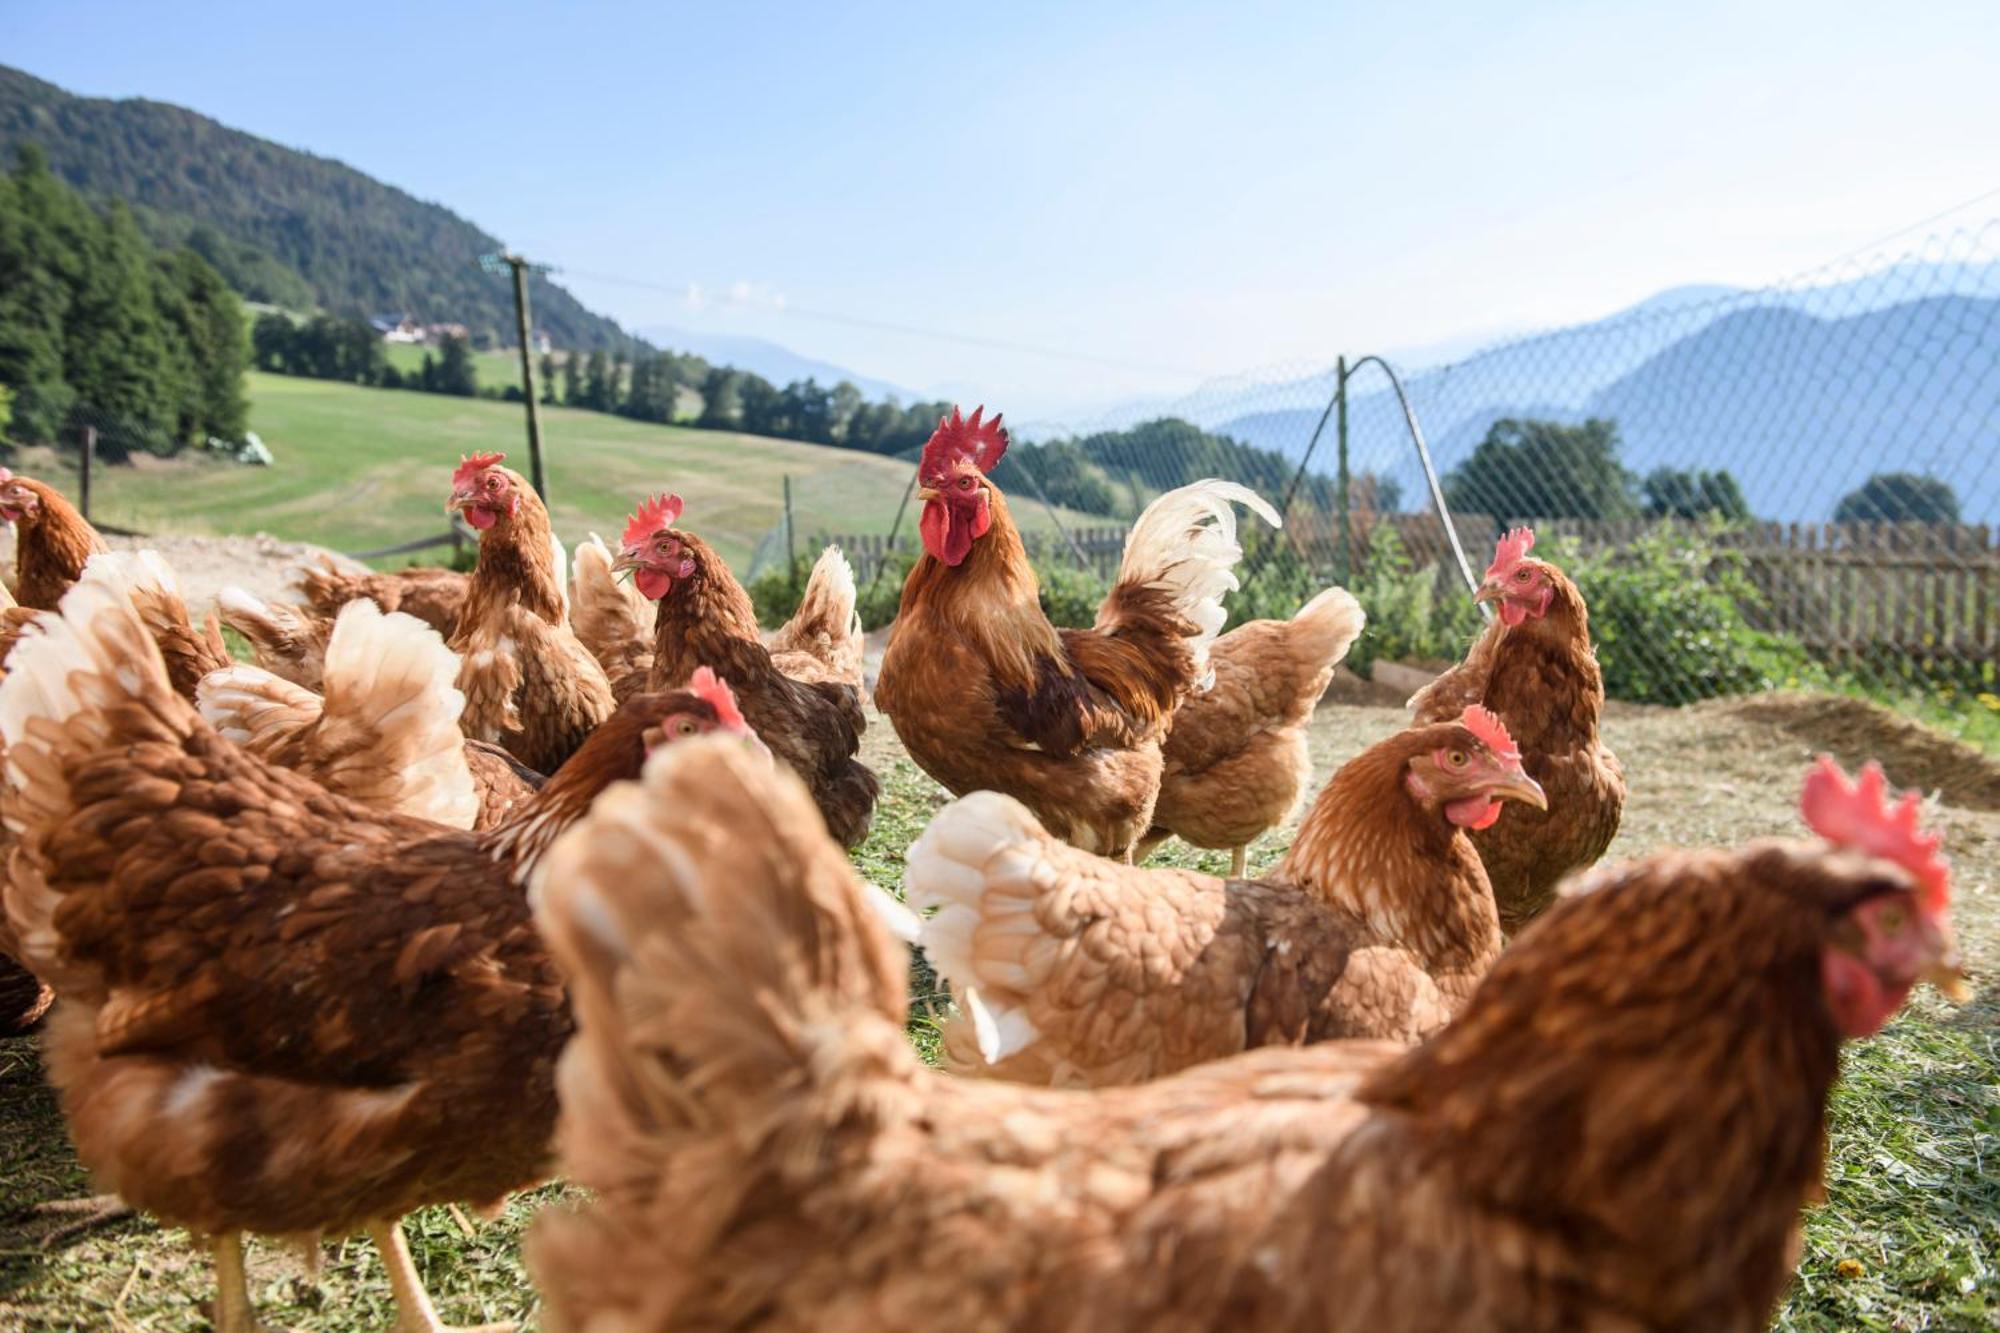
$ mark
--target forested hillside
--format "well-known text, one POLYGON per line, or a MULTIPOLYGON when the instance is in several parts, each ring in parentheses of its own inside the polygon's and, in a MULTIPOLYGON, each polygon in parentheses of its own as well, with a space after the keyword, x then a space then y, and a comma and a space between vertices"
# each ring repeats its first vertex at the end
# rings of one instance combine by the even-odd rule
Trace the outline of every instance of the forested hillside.
MULTIPOLYGON (((0 160, 12 162, 17 146, 34 142, 46 153, 55 173, 97 202, 124 200, 139 228, 158 245, 188 247, 200 254, 248 299, 359 316, 404 311, 426 321, 463 323, 474 333, 514 342, 510 285, 479 270, 477 257, 502 248, 497 240, 441 205, 423 201, 338 162, 271 143, 180 107, 139 99, 113 100, 78 97, 18 70, 0 66, 0 160)), ((613 321, 589 311, 563 289, 538 276, 532 294, 536 321, 560 346, 628 351, 634 343, 613 321)))

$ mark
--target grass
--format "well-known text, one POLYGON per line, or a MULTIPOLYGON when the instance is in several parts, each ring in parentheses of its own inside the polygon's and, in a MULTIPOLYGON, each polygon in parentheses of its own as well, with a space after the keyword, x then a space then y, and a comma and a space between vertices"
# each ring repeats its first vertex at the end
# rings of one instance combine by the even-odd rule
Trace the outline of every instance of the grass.
MULTIPOLYGON (((520 385, 520 369, 518 349, 473 351, 472 358, 477 384, 482 391, 520 385)), ((435 361, 441 357, 438 349, 415 344, 399 343, 384 343, 386 361, 402 375, 419 374, 423 359, 427 354, 435 361)), ((538 353, 536 359, 537 386, 539 390, 540 365, 538 353)))
MULTIPOLYGON (((526 474, 523 412, 519 405, 255 373, 248 376, 252 426, 277 456, 276 466, 261 468, 191 459, 99 470, 93 512, 104 522, 145 532, 234 534, 260 531, 353 553, 443 532, 450 471, 464 453, 499 450, 526 474)), ((542 418, 549 491, 557 532, 572 543, 591 531, 613 538, 638 499, 665 488, 686 500, 685 525, 711 541, 739 571, 783 516, 783 482, 790 477, 800 543, 817 533, 887 533, 910 478, 907 464, 863 453, 758 436, 655 425, 577 409, 544 407, 542 418)), ((1042 521, 1037 507, 1023 506, 1024 525, 1042 521)), ((46 478, 74 493, 74 476, 46 478)))
MULTIPOLYGON (((1832 1102, 1827 1202, 1808 1214, 1799 1276, 1773 1327, 1788 1332, 1993 1329, 2000 1300, 2000 1181, 1990 1164, 2000 1147, 2000 1008, 1993 994, 1955 1012, 1924 991, 1880 1037, 1847 1047, 1844 1078, 1832 1102)), ((1695 710, 1625 709, 1607 720, 1607 734, 1632 779, 1632 794, 1613 856, 1637 855, 1663 844, 1720 844, 1794 830, 1797 779, 1812 748, 1768 701, 1759 712, 1713 703, 1695 710)), ((36 1241, 44 1226, 9 1222, 0 1208, 0 1329, 177 1328, 189 1326, 212 1289, 209 1266, 180 1232, 138 1220, 43 1251, 36 1241)), ((524 1318, 533 1328, 537 1303, 520 1258, 520 1240, 536 1210, 569 1197, 555 1186, 514 1199, 503 1216, 467 1236, 446 1209, 427 1209, 408 1223, 418 1263, 450 1322, 524 1318)), ((251 1251, 253 1292, 267 1321, 305 1333, 340 1333, 385 1327, 391 1317, 386 1279, 368 1244, 353 1240, 329 1249, 319 1285, 304 1283, 290 1254, 258 1241, 251 1251)), ((30 1042, 0 1043, 0 1197, 18 1204, 80 1195, 86 1190, 30 1042)), ((1959 937, 1976 984, 2000 974, 2000 810, 1963 808, 1947 799, 1932 812, 1954 860, 1959 937)), ((854 857, 862 875, 885 888, 901 884, 904 851, 948 797, 904 755, 887 723, 875 717, 863 753, 882 778, 882 797, 871 836, 854 857)), ((1328 706, 1314 724, 1313 753, 1320 774, 1403 724, 1400 709, 1328 706)), ((935 1054, 938 993, 922 964, 913 969, 911 1039, 921 1052, 935 1054)), ((1220 872, 1227 857, 1169 845, 1163 860, 1220 872)), ((1252 870, 1275 862, 1291 836, 1283 829, 1252 848, 1252 870)), ((1833 747, 1850 766, 1861 757, 1833 747)), ((1899 757, 1885 754, 1893 778, 1899 757)))

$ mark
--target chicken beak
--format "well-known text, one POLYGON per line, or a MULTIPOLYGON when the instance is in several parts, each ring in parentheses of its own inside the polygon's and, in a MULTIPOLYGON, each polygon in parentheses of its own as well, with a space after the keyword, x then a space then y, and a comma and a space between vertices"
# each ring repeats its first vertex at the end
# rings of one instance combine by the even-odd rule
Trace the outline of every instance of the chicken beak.
POLYGON ((621 549, 610 566, 610 573, 615 576, 634 570, 639 566, 640 560, 637 552, 627 549, 621 549))
POLYGON ((450 514, 460 512, 476 499, 476 493, 470 489, 454 490, 447 503, 446 512, 450 514))
POLYGON ((1486 793, 1493 798, 1518 801, 1543 811, 1548 809, 1546 794, 1540 785, 1524 772, 1513 771, 1506 774, 1503 781, 1489 788, 1486 793))
POLYGON ((1949 1001, 1955 1005, 1962 1005, 1972 999, 1974 993, 1963 972, 1962 959, 1949 926, 1940 920, 1939 925, 1942 937, 1938 956, 1921 974, 1921 979, 1928 981, 1949 1001))
POLYGON ((1489 580, 1481 584, 1474 596, 1474 604, 1497 601, 1502 598, 1504 590, 1501 584, 1496 581, 1489 580))
POLYGON ((926 486, 920 486, 916 492, 916 496, 920 501, 927 502, 941 498, 941 492, 934 488, 926 486))

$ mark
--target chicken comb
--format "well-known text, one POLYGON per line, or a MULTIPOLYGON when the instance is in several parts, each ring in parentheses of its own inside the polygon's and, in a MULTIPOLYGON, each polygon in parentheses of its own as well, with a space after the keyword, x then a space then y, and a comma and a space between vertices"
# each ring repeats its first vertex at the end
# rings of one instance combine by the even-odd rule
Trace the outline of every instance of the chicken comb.
POLYGON ((1509 762, 1517 762, 1522 758, 1517 746, 1503 722, 1498 716, 1480 705, 1471 705, 1461 714, 1460 723, 1501 760, 1509 762))
POLYGON ((1485 572, 1487 579, 1505 576, 1529 554, 1535 542, 1535 535, 1531 528, 1523 526, 1512 529, 1498 540, 1494 559, 1485 572))
POLYGON ((738 706, 732 690, 711 668, 705 666, 696 669, 689 681, 689 690, 713 708, 720 724, 744 731, 750 730, 738 706))
POLYGON ((478 453, 462 456, 461 462, 453 473, 452 482, 454 487, 468 481, 487 469, 503 462, 507 456, 503 453, 478 453))
POLYGON ((958 459, 970 459, 982 474, 988 474, 1001 459, 1009 443, 1007 434, 1001 425, 1002 413, 982 422, 983 404, 967 420, 955 406, 950 416, 943 418, 925 445, 921 455, 920 475, 928 480, 941 480, 958 459))
POLYGON ((685 504, 678 495, 664 493, 644 501, 630 517, 624 531, 622 540, 625 545, 630 546, 643 542, 659 529, 671 526, 681 515, 685 504))
POLYGON ((1920 906, 1930 915, 1942 914, 1949 902, 1948 864, 1937 855, 1943 836, 1918 828, 1920 797, 1914 792, 1906 792, 1893 805, 1886 802, 1887 785, 1880 763, 1870 760, 1852 783, 1832 757, 1822 754, 1807 775, 1800 803, 1800 815, 1815 834, 1838 846, 1854 849, 1893 862, 1909 872, 1918 884, 1920 906))

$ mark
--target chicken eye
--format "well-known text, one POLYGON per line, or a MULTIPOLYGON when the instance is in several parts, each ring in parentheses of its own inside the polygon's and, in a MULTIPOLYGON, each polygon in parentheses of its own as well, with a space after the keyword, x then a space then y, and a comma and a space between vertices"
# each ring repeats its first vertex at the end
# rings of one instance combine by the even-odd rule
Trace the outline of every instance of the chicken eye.
POLYGON ((1877 925, 1885 933, 1893 934, 1901 931, 1905 923, 1905 912, 1900 906, 1891 905, 1882 909, 1877 916, 1877 925))
POLYGON ((971 491, 976 485, 975 479, 969 476, 959 478, 959 488, 964 491, 971 491))
POLYGON ((1525 583, 1529 581, 1531 577, 1531 571, 1523 567, 1515 576, 1516 581, 1520 583, 1525 583))
POLYGON ((1469 755, 1463 750, 1452 750, 1446 755, 1448 766, 1455 768, 1464 768, 1469 761, 1469 755))
POLYGON ((695 734, 697 730, 697 724, 690 718, 683 717, 676 720, 673 724, 671 730, 674 737, 686 737, 695 734))

